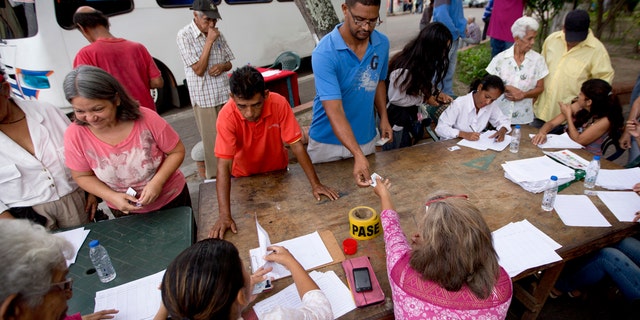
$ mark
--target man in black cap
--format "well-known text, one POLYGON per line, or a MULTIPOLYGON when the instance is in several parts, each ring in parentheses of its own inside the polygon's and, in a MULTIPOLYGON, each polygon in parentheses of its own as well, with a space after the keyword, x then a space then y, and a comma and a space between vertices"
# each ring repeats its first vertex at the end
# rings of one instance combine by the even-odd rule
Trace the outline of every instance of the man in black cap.
POLYGON ((588 13, 583 10, 575 10, 568 13, 566 17, 563 30, 555 32, 548 36, 543 45, 542 52, 548 67, 549 73, 544 82, 544 90, 539 97, 534 106, 534 111, 536 118, 543 121, 533 121, 540 126, 560 113, 559 102, 568 103, 579 94, 582 83, 587 80, 596 78, 612 83, 614 73, 607 50, 604 46, 593 34, 589 28, 590 20, 588 13))
POLYGON ((196 121, 202 140, 204 149, 206 173, 204 178, 216 178, 217 162, 214 151, 216 136, 216 124, 218 110, 227 102, 229 95, 229 82, 227 73, 232 67, 231 61, 234 56, 225 39, 216 26, 217 22, 221 17, 216 5, 209 0, 195 0, 191 8, 195 19, 177 33, 177 42, 181 58, 184 64, 187 83, 196 121))

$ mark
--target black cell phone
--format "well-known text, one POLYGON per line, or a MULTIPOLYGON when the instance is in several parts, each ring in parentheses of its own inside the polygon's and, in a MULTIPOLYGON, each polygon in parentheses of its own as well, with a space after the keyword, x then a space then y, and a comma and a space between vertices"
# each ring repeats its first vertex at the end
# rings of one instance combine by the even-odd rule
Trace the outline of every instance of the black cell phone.
POLYGON ((355 284, 355 292, 372 291, 372 286, 368 267, 363 267, 359 268, 353 268, 353 276, 355 284))

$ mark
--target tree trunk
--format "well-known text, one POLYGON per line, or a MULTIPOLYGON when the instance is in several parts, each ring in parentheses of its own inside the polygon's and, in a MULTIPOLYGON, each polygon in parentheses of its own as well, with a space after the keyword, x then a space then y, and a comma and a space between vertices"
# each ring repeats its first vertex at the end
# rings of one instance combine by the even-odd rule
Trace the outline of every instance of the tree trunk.
POLYGON ((320 41, 320 39, 333 30, 336 25, 340 22, 333 6, 330 0, 294 0, 300 11, 309 29, 316 44, 320 41))

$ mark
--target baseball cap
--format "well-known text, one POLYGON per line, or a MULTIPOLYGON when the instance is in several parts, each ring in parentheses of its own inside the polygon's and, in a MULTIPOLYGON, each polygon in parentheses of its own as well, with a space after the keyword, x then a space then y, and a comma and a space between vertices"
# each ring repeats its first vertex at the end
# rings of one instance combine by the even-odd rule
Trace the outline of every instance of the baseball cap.
POLYGON ((573 10, 566 15, 564 26, 565 38, 567 42, 580 42, 586 39, 589 30, 590 20, 589 16, 587 12, 583 10, 573 10))
POLYGON ((192 5, 191 10, 199 11, 203 12, 206 16, 212 19, 221 19, 217 6, 210 0, 194 0, 192 5))

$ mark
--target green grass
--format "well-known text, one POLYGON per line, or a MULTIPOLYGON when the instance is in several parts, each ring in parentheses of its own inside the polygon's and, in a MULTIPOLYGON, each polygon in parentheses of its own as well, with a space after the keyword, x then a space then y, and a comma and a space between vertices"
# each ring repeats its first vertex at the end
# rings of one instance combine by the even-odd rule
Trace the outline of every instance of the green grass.
POLYGON ((455 92, 462 91, 459 93, 468 92, 468 87, 473 80, 484 77, 487 73, 485 69, 491 60, 491 49, 488 41, 478 45, 469 49, 458 52, 456 71, 456 77, 459 82, 457 91, 455 92))

